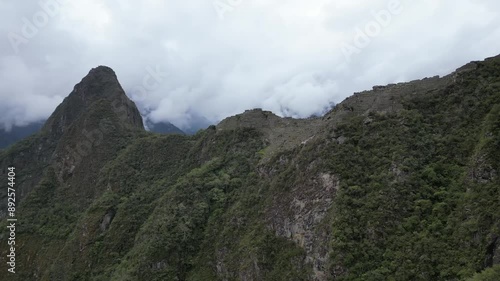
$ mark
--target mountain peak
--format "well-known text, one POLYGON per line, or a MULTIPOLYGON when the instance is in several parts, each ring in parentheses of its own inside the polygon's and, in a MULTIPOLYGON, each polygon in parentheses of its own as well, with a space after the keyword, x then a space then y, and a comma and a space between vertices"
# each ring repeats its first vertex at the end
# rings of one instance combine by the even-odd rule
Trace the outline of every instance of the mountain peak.
POLYGON ((99 72, 113 73, 114 75, 114 73, 113 69, 107 66, 101 65, 100 65, 96 67, 91 69, 90 72, 90 73, 99 72))
POLYGON ((99 104, 104 103, 110 112, 119 117, 123 125, 144 129, 142 118, 134 102, 129 99, 122 88, 114 71, 110 67, 104 66, 99 66, 90 70, 88 74, 82 79, 80 83, 76 84, 73 90, 56 109, 44 126, 43 131, 59 136, 63 134, 72 123, 82 117, 89 118, 87 113, 99 104))
POLYGON ((114 71, 110 67, 104 66, 98 66, 98 67, 91 69, 87 75, 75 86, 75 88, 71 94, 79 95, 83 98, 89 98, 96 99, 104 97, 108 98, 112 96, 126 95, 122 88, 114 71))
POLYGON ((269 111, 265 111, 259 108, 254 108, 256 109, 247 110, 243 113, 227 118, 220 122, 217 126, 218 130, 232 130, 238 128, 267 128, 274 127, 275 123, 281 122, 282 118, 269 111))
POLYGON ((82 83, 84 81, 90 81, 94 80, 101 83, 106 82, 111 82, 118 83, 118 80, 116 74, 113 69, 107 66, 101 66, 103 65, 96 67, 91 69, 87 75, 82 79, 82 83))
POLYGON ((259 108, 254 109, 247 110, 243 113, 222 120, 216 127, 218 132, 240 129, 254 129, 260 132, 268 144, 267 152, 270 154, 265 156, 267 157, 275 151, 282 151, 290 149, 300 144, 308 141, 315 134, 319 127, 321 120, 317 118, 303 119, 296 119, 288 117, 283 118, 270 111, 263 110, 259 108))

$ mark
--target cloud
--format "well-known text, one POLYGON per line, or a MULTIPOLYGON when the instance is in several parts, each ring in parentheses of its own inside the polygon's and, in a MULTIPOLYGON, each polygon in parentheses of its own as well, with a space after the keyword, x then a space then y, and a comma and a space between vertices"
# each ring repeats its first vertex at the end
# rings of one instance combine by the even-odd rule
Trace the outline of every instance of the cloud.
POLYGON ((250 108, 261 107, 286 116, 305 117, 322 112, 328 104, 339 102, 354 92, 370 88, 374 85, 398 82, 448 73, 471 60, 477 60, 500 53, 497 42, 500 35, 500 3, 492 0, 398 1, 403 8, 401 13, 391 15, 389 24, 382 26, 376 36, 368 36, 370 42, 347 60, 342 50, 343 44, 354 44, 358 30, 365 32, 367 26, 378 23, 376 13, 386 10, 393 0, 276 0, 240 0, 193 1, 149 0, 137 2, 110 0, 92 1, 44 0, 40 2, 20 1, 2 3, 3 16, 0 20, 0 87, 1 109, 0 125, 6 128, 47 118, 53 110, 91 68, 100 65, 108 65, 115 70, 126 92, 139 106, 144 114, 153 121, 170 121, 182 128, 189 128, 198 115, 215 122, 250 108), (29 30, 27 21, 38 30, 24 41, 16 41, 18 52, 12 46, 12 36, 24 36, 23 31, 29 30), (163 74, 155 78, 151 69, 163 74), (221 17, 217 5, 225 8, 221 17), (51 3, 53 10, 43 9, 51 3), (46 20, 41 16, 44 12, 48 15, 46 20))

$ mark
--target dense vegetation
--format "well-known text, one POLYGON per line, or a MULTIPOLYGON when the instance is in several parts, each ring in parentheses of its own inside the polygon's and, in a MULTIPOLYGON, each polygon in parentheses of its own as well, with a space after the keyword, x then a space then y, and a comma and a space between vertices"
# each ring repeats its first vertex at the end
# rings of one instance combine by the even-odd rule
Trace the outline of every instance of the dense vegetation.
MULTIPOLYGON (((18 230, 19 247, 18 280, 284 280, 462 280, 481 281, 500 280, 500 58, 477 63, 477 69, 456 74, 446 87, 401 96, 401 110, 373 110, 336 119, 324 118, 317 132, 294 145, 276 146, 269 152, 270 142, 280 137, 276 134, 270 139, 267 131, 256 128, 240 128, 225 130, 212 126, 192 136, 176 135, 163 136, 111 125, 102 144, 94 150, 71 175, 59 164, 25 166, 31 169, 43 171, 40 181, 24 200, 19 212, 24 221, 18 230)), ((80 120, 77 126, 98 126, 96 120, 106 119, 115 124, 120 121, 106 110, 106 102, 101 101, 80 120), (92 114, 97 114, 99 118, 91 120, 92 114)), ((0 160, 30 153, 44 135, 38 135, 1 153, 0 160)), ((62 137, 66 143, 77 143, 79 134, 62 137)), ((0 278, 11 277, 0 271, 0 278)))

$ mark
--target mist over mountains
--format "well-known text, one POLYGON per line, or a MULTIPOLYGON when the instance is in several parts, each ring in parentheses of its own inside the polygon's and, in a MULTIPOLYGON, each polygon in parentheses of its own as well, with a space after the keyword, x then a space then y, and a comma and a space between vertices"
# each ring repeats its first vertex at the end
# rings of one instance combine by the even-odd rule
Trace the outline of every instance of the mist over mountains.
MULTIPOLYGON (((8 131, 0 128, 0 149, 4 149, 11 145, 28 137, 39 132, 45 122, 38 122, 25 126, 15 126, 8 131)), ((170 123, 166 122, 161 122, 157 123, 147 122, 144 127, 149 131, 156 133, 163 134, 195 134, 198 130, 206 128, 211 125, 206 119, 201 119, 197 122, 193 122, 192 126, 184 131, 178 128, 174 125, 170 123)))
POLYGON ((44 122, 38 122, 25 126, 19 127, 15 126, 8 131, 4 129, 0 129, 0 149, 5 148, 12 144, 25 138, 38 132, 43 126, 44 122))
POLYGON ((0 127, 8 127, 47 119, 72 89, 74 82, 87 74, 88 70, 98 65, 111 65, 121 80, 125 91, 141 110, 150 107, 154 122, 167 121, 184 130, 190 127, 186 122, 194 112, 214 123, 250 108, 262 108, 282 116, 306 118, 314 114, 320 114, 329 102, 339 103, 351 94, 378 85, 408 81, 428 76, 445 75, 469 61, 497 55, 500 32, 499 2, 492 0, 423 1, 361 0, 256 1, 194 0, 185 2, 172 0, 123 3, 115 0, 95 0, 81 1, 46 0, 41 1, 12 1, 3 5, 0 30, 3 35, 0 45, 0 99, 0 127), (346 57, 343 50, 346 45, 354 46, 355 53, 346 57), (214 6, 227 8, 222 19, 214 6), (442 35, 445 40, 435 40, 442 35))

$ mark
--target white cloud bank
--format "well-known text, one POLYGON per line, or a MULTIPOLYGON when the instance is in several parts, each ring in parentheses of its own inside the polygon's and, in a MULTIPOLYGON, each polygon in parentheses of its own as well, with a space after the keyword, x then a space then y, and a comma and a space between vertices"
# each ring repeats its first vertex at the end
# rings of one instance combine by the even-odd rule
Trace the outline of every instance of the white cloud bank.
POLYGON ((305 117, 322 112, 331 102, 339 102, 354 92, 376 85, 447 74, 470 60, 477 60, 500 53, 500 2, 491 0, 425 0, 421 1, 399 0, 273 0, 200 0, 184 1, 162 0, 129 1, 107 0, 70 1, 66 0, 17 1, 2 0, 0 11, 0 111, 0 127, 8 128, 47 118, 78 81, 93 67, 106 64, 115 70, 126 92, 155 121, 167 120, 183 128, 189 127, 194 115, 203 116, 213 122, 250 108, 261 107, 283 115, 305 117), (346 53, 345 45, 355 47, 357 52, 346 53))

